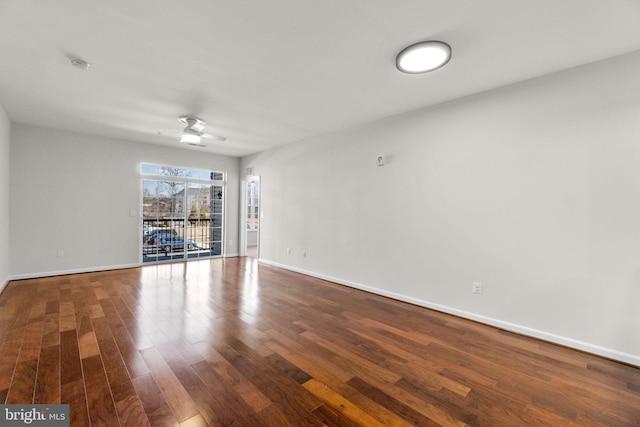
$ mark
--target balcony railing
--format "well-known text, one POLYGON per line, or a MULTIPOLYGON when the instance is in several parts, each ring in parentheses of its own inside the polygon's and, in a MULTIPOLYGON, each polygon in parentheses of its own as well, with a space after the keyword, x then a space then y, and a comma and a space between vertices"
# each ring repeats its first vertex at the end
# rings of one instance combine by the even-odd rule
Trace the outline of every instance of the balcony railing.
POLYGON ((161 261, 185 258, 185 249, 187 258, 221 256, 223 248, 223 235, 221 218, 201 218, 191 219, 177 218, 143 219, 142 252, 144 262, 161 261))

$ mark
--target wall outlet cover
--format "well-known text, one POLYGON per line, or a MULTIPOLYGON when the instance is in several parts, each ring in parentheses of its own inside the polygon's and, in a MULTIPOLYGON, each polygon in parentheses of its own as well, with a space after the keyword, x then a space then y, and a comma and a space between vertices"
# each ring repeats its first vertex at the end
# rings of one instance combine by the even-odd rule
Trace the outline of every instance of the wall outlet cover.
POLYGON ((480 282, 474 282, 476 281, 472 282, 472 292, 476 294, 481 294, 482 292, 482 283, 480 282))

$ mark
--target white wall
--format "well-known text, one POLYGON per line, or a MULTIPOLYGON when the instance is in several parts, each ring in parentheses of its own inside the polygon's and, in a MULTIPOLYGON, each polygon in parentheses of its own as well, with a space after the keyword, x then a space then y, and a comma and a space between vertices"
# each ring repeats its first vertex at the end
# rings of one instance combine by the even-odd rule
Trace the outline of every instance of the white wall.
POLYGON ((0 106, 0 235, 6 237, 0 240, 0 289, 2 289, 8 280, 9 274, 9 252, 10 246, 8 238, 10 228, 9 211, 10 185, 10 122, 1 104, 0 106))
POLYGON ((252 165, 262 181, 261 257, 264 261, 422 304, 640 365, 640 167, 640 52, 522 83, 244 158, 240 170, 252 165), (484 283, 483 295, 471 293, 472 281, 484 283), (387 166, 375 167, 377 155, 387 155, 387 166))
POLYGON ((219 170, 228 172, 226 238, 234 241, 226 247, 226 254, 237 254, 238 227, 239 159, 189 150, 184 150, 43 128, 13 123, 11 131, 11 231, 9 240, 11 244, 10 270, 13 277, 31 276, 63 272, 90 270, 139 264, 139 217, 130 215, 131 209, 140 212, 140 184, 139 163, 143 162, 219 170), (58 250, 64 250, 64 258, 57 257, 58 250))

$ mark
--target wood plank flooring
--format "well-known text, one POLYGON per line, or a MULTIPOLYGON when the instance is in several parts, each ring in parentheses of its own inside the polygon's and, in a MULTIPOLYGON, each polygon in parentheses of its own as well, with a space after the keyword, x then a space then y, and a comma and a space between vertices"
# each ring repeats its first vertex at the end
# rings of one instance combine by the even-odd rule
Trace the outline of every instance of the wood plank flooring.
POLYGON ((69 403, 72 426, 412 426, 640 426, 640 369, 371 294, 257 263, 251 258, 227 258, 10 282, 0 296, 0 401, 7 403, 69 403))

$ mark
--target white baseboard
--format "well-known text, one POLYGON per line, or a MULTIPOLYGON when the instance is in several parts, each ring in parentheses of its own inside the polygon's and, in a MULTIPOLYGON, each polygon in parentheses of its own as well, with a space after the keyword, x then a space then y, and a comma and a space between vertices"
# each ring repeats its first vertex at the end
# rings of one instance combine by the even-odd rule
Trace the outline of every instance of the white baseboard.
MULTIPOLYGON (((125 264, 121 265, 105 266, 85 268, 65 270, 44 272, 22 274, 9 276, 4 284, 0 287, 0 291, 9 281, 47 277, 84 273, 113 270, 124 269, 144 266, 149 265, 160 265, 156 264, 134 263, 136 264, 125 264)), ((226 254, 222 257, 237 257, 239 254, 226 254)), ((185 260, 171 260, 175 262, 185 262, 185 260)))
POLYGON ((0 288, 0 293, 2 292, 11 279, 12 278, 8 277, 2 282, 1 281, 0 288))
POLYGON ((585 342, 516 324, 461 310, 391 292, 349 281, 278 263, 261 258, 258 262, 296 272, 354 288, 416 305, 475 321, 509 331, 568 347, 628 364, 640 367, 640 356, 625 353, 585 342))
POLYGON ((18 280, 38 278, 64 275, 102 271, 123 269, 137 267, 141 266, 142 264, 137 263, 135 264, 129 264, 109 266, 105 266, 85 268, 65 270, 55 271, 36 273, 31 273, 15 275, 9 277, 8 280, 18 280))

